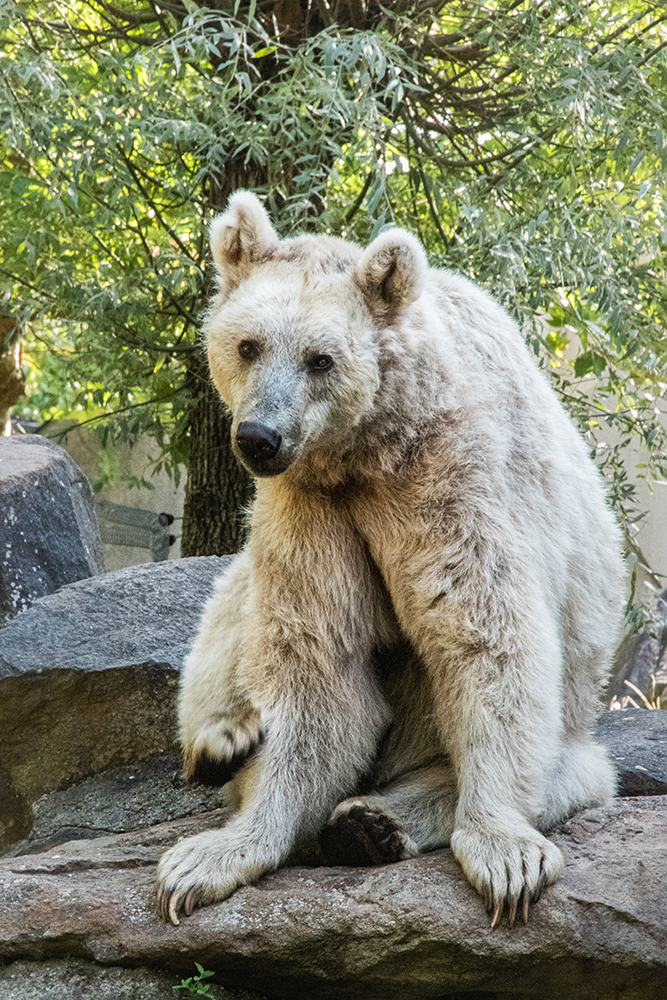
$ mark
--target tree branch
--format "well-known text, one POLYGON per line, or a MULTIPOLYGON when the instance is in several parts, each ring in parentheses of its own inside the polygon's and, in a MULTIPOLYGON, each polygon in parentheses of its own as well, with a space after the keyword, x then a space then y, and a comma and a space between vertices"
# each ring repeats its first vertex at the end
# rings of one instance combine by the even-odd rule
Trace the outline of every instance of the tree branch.
POLYGON ((135 183, 144 197, 155 213, 160 223, 169 236, 200 272, 203 276, 204 271, 200 264, 192 255, 172 228, 166 221, 162 215, 158 206, 139 179, 139 177, 130 159, 125 153, 118 143, 116 147, 135 183))

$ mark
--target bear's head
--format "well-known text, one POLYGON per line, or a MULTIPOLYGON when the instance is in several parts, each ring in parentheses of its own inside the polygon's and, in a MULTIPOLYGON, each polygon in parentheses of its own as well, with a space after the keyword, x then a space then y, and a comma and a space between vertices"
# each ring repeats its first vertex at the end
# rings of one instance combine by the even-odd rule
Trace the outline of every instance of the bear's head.
POLYGON ((259 199, 247 192, 237 192, 230 200, 227 212, 214 220, 210 232, 212 256, 219 275, 219 292, 210 306, 204 329, 211 372, 215 385, 233 414, 232 447, 237 457, 255 477, 278 475, 314 449, 348 443, 356 427, 371 417, 382 374, 382 355, 406 309, 421 296, 428 268, 423 248, 413 236, 399 228, 383 232, 363 253, 357 246, 331 237, 307 235, 280 241, 259 199))

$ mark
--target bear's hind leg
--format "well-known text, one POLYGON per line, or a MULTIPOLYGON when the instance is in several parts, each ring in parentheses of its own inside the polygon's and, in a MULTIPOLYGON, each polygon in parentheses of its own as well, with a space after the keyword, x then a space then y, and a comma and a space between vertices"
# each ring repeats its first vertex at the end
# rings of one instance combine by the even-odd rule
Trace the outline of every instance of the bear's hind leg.
POLYGON ((556 763, 547 781, 545 792, 545 804, 535 823, 538 830, 546 832, 579 810, 601 806, 610 800, 615 793, 616 781, 614 770, 606 755, 604 748, 591 740, 583 738, 579 741, 568 741, 564 743, 556 763))
POLYGON ((243 553, 236 558, 226 574, 217 581, 215 593, 206 606, 198 635, 192 650, 186 660, 181 681, 179 704, 180 733, 184 759, 184 770, 187 777, 205 784, 222 785, 229 781, 263 739, 260 715, 247 696, 238 676, 238 662, 244 639, 245 619, 244 609, 249 583, 248 557, 243 553))
POLYGON ((451 767, 443 763, 419 768, 394 780, 378 793, 350 798, 339 804, 331 815, 320 836, 321 847, 332 865, 370 866, 395 862, 416 856, 420 852, 448 845, 453 830, 457 798, 456 781, 451 767))

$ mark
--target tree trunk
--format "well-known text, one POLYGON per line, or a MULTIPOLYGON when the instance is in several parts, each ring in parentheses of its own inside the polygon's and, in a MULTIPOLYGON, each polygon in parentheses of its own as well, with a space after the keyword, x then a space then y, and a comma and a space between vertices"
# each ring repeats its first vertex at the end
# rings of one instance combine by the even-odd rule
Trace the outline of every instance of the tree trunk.
POLYGON ((25 378, 20 365, 20 341, 18 335, 17 322, 14 317, 0 315, 0 437, 11 433, 10 409, 25 392, 25 378))
POLYGON ((188 380, 194 398, 189 418, 190 436, 190 456, 185 501, 181 546, 181 556, 222 555, 238 551, 244 543, 247 532, 244 511, 251 503, 254 492, 253 480, 237 461, 231 450, 230 437, 231 418, 211 382, 206 358, 197 352, 189 363, 188 380))

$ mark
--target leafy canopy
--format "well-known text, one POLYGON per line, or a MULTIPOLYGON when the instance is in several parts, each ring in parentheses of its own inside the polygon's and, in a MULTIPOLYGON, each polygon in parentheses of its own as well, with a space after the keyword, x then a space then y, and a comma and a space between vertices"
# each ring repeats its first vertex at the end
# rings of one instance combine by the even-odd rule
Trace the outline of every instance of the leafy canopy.
POLYGON ((41 419, 68 414, 102 423, 106 433, 131 438, 148 431, 160 445, 158 465, 188 461, 188 413, 199 387, 189 376, 199 321, 211 285, 206 255, 206 225, 238 185, 263 193, 283 233, 305 228, 367 241, 388 225, 399 224, 418 233, 435 263, 459 270, 490 289, 522 324, 535 352, 586 432, 626 526, 639 517, 628 467, 633 447, 641 443, 642 476, 666 475, 665 435, 658 410, 667 379, 665 252, 667 157, 667 12, 661 3, 401 0, 222 0, 212 9, 194 0, 61 2, 0 0, 1 207, 0 282, 5 307, 26 321, 26 354, 34 388, 23 410, 41 419))

